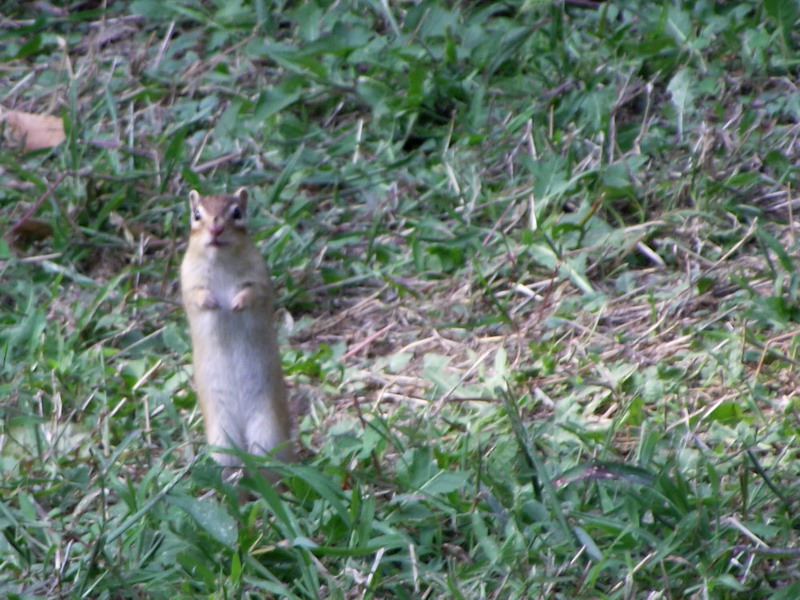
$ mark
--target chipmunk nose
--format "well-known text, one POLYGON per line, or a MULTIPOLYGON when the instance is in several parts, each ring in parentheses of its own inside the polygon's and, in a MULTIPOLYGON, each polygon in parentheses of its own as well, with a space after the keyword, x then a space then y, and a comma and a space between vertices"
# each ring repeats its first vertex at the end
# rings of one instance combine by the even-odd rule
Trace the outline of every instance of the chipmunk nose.
POLYGON ((224 228, 224 220, 220 217, 216 217, 213 221, 209 227, 209 231, 213 236, 217 236, 223 232, 224 228))

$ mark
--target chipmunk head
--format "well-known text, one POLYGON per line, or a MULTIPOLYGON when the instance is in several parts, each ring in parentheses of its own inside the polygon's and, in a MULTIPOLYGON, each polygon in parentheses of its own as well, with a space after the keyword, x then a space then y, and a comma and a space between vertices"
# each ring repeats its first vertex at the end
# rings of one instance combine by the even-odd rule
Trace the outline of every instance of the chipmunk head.
POLYGON ((202 195, 194 189, 189 193, 191 236, 200 236, 204 246, 219 247, 231 244, 237 239, 237 234, 246 233, 246 216, 248 193, 245 188, 240 188, 234 195, 202 195))

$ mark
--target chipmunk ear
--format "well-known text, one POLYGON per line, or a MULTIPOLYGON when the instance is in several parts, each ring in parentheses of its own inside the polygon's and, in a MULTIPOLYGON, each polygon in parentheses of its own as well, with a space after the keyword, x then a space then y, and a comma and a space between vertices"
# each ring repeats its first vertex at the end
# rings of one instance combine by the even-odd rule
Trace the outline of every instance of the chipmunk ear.
POLYGON ((195 224, 201 222, 202 216, 200 207, 201 195, 195 190, 191 190, 189 194, 189 208, 190 222, 194 228, 195 224))
POLYGON ((245 208, 249 195, 247 188, 241 187, 234 194, 239 200, 242 204, 245 208))

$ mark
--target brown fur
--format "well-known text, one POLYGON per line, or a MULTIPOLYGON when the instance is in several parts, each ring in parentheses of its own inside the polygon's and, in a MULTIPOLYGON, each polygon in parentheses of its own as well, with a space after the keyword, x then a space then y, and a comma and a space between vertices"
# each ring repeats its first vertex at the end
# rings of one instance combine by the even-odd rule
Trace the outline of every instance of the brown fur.
MULTIPOLYGON (((193 190, 190 194, 190 219, 192 224, 189 244, 181 266, 182 299, 189 320, 193 350, 194 378, 209 444, 222 447, 237 447, 254 454, 270 452, 280 445, 278 456, 284 460, 295 457, 290 442, 290 419, 277 339, 274 326, 272 285, 264 260, 248 236, 246 229, 247 190, 241 189, 236 194, 202 196, 193 190)), ((214 459, 226 466, 239 466, 235 456, 217 452, 214 459)))

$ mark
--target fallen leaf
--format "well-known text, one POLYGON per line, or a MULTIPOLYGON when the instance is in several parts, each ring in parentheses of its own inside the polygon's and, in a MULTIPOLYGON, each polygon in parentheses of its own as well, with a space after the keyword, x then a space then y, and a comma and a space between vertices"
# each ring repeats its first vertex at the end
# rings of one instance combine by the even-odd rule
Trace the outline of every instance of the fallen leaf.
POLYGON ((56 146, 64 140, 65 136, 62 118, 48 115, 43 115, 0 108, 0 122, 6 122, 6 132, 12 143, 21 145, 24 151, 27 152, 56 146))
POLYGON ((53 232, 53 227, 45 221, 38 219, 30 218, 15 225, 11 239, 14 245, 26 247, 32 243, 42 241, 52 236, 53 232))

